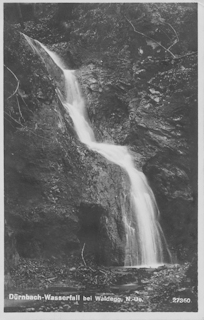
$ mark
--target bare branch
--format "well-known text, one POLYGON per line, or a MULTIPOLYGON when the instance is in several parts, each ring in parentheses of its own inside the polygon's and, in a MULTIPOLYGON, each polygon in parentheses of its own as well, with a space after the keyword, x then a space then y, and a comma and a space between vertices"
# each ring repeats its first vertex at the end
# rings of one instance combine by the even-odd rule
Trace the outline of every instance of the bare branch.
MULTIPOLYGON (((170 23, 166 22, 161 22, 163 25, 166 24, 171 28, 176 36, 176 41, 174 40, 172 44, 168 49, 168 50, 172 47, 177 43, 179 42, 179 38, 177 32, 176 31, 170 23)), ((154 7, 155 5, 159 13, 159 8, 157 4, 155 2, 154 7)), ((163 29, 162 31, 164 32, 163 29)))
POLYGON ((21 111, 19 102, 18 97, 16 94, 17 106, 18 104, 19 113, 22 119, 25 121, 24 117, 23 116, 21 111))
POLYGON ((166 36, 169 40, 172 40, 168 34, 162 29, 160 27, 160 29, 166 36))
POLYGON ((90 269, 90 270, 94 272, 96 270, 94 270, 89 266, 87 266, 87 265, 84 258, 83 253, 84 253, 85 243, 84 244, 82 248, 81 255, 84 265, 90 269))
POLYGON ((9 122, 10 125, 15 129, 16 129, 6 117, 5 116, 5 120, 8 122, 9 122))
POLYGON ((17 86, 15 90, 7 99, 8 100, 9 99, 16 94, 19 88, 19 81, 17 77, 11 69, 9 68, 4 64, 4 65, 11 74, 13 75, 17 82, 17 86))
POLYGON ((4 110, 4 113, 8 116, 14 121, 23 127, 24 127, 21 123, 14 118, 6 112, 4 110))
MULTIPOLYGON (((174 59, 174 60, 178 60, 192 55, 196 55, 198 53, 196 52, 190 52, 192 53, 188 53, 184 55, 180 56, 176 56, 174 59)), ((169 61, 169 59, 166 59, 162 61, 167 61, 165 62, 169 61)))
POLYGON ((177 42, 179 42, 179 38, 177 32, 176 31, 170 23, 165 22, 164 24, 167 24, 169 27, 170 25, 170 27, 174 32, 176 36, 177 40, 177 42))
POLYGON ((170 23, 163 22, 165 23, 162 24, 165 24, 169 26, 173 31, 176 36, 176 38, 173 42, 168 48, 168 50, 173 47, 173 46, 179 42, 179 38, 177 32, 176 31, 170 23))
POLYGON ((98 269, 98 271, 106 275, 107 277, 107 272, 103 271, 102 269, 98 269))
POLYGON ((176 43, 178 43, 177 39, 175 39, 173 43, 168 47, 168 50, 173 47, 176 43))
POLYGON ((84 258, 83 253, 84 253, 85 243, 84 244, 82 248, 81 255, 84 265, 87 266, 87 265, 84 258))
POLYGON ((179 56, 174 59, 176 60, 181 59, 185 57, 197 54, 197 52, 190 52, 192 53, 188 53, 182 56, 179 56))
POLYGON ((11 115, 4 111, 4 113, 8 116, 14 121, 22 127, 24 129, 18 129, 21 130, 25 129, 34 135, 48 141, 50 141, 50 139, 48 139, 42 136, 37 134, 27 127, 22 125, 21 123, 11 116, 11 115))
POLYGON ((23 96, 20 95, 20 96, 23 101, 25 105, 25 106, 29 107, 28 106, 23 97, 23 96))
POLYGON ((32 114, 34 115, 34 113, 29 107, 25 101, 23 96, 20 92, 20 90, 19 90, 18 94, 21 98, 25 105, 32 114))
POLYGON ((165 47, 160 43, 156 41, 156 40, 145 34, 136 30, 132 22, 125 16, 124 16, 125 18, 132 27, 135 33, 137 33, 151 40, 157 44, 161 47, 167 52, 174 58, 176 58, 176 57, 169 49, 165 47))

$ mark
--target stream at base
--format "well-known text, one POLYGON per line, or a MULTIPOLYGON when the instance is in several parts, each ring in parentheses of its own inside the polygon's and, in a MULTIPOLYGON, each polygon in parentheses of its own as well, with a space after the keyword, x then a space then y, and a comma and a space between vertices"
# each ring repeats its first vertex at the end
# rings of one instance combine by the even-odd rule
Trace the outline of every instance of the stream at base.
MULTIPOLYGON (((197 311, 197 301, 196 297, 190 290, 190 284, 185 281, 185 275, 189 265, 190 264, 176 265, 167 264, 156 268, 116 267, 91 270, 87 267, 81 266, 77 269, 73 270, 68 268, 68 266, 60 267, 71 271, 67 276, 61 276, 59 272, 57 279, 53 280, 49 283, 49 277, 44 278, 48 285, 41 281, 40 273, 38 274, 39 278, 35 288, 11 288, 5 291, 5 312, 109 312, 145 312, 154 311, 158 312, 165 311, 197 311), (173 303, 174 299, 183 299, 186 303, 173 303), (82 271, 86 278, 81 278, 82 271), (93 279, 98 279, 97 283, 93 282, 93 279), (108 282, 103 282, 108 277, 108 282), (90 282, 87 282, 88 277, 90 282)), ((28 279, 21 278, 21 286, 25 280, 27 284, 28 279)))

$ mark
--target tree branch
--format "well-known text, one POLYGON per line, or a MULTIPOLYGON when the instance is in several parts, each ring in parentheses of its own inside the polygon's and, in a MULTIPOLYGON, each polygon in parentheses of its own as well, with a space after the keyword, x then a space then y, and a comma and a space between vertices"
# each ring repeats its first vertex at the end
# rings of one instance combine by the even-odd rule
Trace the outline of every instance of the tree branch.
POLYGON ((7 99, 8 100, 9 99, 16 94, 19 88, 19 81, 17 77, 11 69, 9 68, 4 64, 4 65, 11 74, 13 75, 17 82, 17 86, 15 90, 7 99))
POLYGON ((167 52, 174 58, 176 58, 176 57, 169 49, 165 47, 160 43, 156 41, 156 40, 145 34, 136 30, 132 22, 125 16, 124 17, 132 27, 135 33, 137 33, 151 40, 161 47, 167 52))
POLYGON ((11 116, 11 115, 4 111, 4 113, 8 116, 14 121, 22 127, 24 129, 18 129, 21 130, 25 129, 34 135, 41 138, 46 140, 49 141, 51 140, 49 139, 48 139, 42 136, 37 134, 27 127, 22 125, 21 123, 11 116))
POLYGON ((91 271, 95 272, 95 270, 94 270, 89 266, 87 266, 87 265, 84 258, 83 253, 84 253, 85 243, 84 244, 82 248, 81 255, 84 265, 90 269, 91 271))
POLYGON ((170 23, 165 23, 167 22, 163 23, 166 24, 172 29, 176 36, 176 38, 173 42, 168 48, 168 50, 174 46, 175 44, 179 42, 179 38, 177 32, 176 31, 170 23))
POLYGON ((176 31, 170 23, 165 22, 164 24, 166 24, 170 26, 170 27, 174 32, 176 36, 177 40, 177 42, 179 42, 179 38, 177 32, 176 31))
POLYGON ((87 265, 84 258, 83 254, 85 246, 85 242, 82 248, 81 255, 84 265, 87 266, 87 265))
POLYGON ((5 116, 5 120, 8 122, 9 122, 10 125, 15 129, 16 129, 6 117, 5 116))
MULTIPOLYGON (((179 38, 177 32, 176 31, 170 23, 166 22, 162 22, 163 25, 166 24, 172 29, 176 36, 176 41, 174 41, 172 45, 168 48, 168 50, 172 47, 177 43, 179 42, 179 38)), ((154 4, 156 7, 159 13, 159 11, 160 10, 157 4, 155 2, 154 4)))
POLYGON ((198 53, 196 52, 190 52, 192 53, 188 53, 182 56, 175 57, 175 60, 182 59, 182 58, 196 54, 198 53))
POLYGON ((177 39, 175 39, 173 43, 168 47, 168 49, 169 51, 171 47, 172 48, 176 43, 178 43, 177 39))
POLYGON ((160 27, 160 29, 166 36, 169 40, 172 40, 168 34, 162 29, 160 27))
POLYGON ((18 96, 20 96, 20 98, 21 98, 25 105, 32 114, 34 115, 34 113, 29 107, 25 101, 23 96, 20 91, 19 89, 18 96))
POLYGON ((24 127, 21 123, 14 118, 6 112, 4 110, 4 113, 8 116, 14 121, 21 126, 24 127))
MULTIPOLYGON (((196 55, 198 53, 196 52, 190 52, 192 53, 188 53, 184 55, 175 57, 174 60, 178 60, 192 55, 196 55)), ((165 59, 167 60, 162 60, 165 61, 169 61, 169 59, 165 59)))
POLYGON ((107 277, 107 272, 103 271, 103 270, 98 268, 98 271, 106 275, 107 277))
POLYGON ((22 119, 25 121, 24 117, 23 116, 21 111, 19 102, 18 97, 16 94, 17 106, 18 104, 19 113, 22 119))

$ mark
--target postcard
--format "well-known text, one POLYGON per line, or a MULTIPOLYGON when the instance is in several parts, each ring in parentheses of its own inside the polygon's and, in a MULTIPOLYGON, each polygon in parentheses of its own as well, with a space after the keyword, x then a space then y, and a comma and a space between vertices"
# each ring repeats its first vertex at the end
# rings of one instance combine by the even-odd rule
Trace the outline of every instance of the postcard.
POLYGON ((202 303, 203 259, 203 112, 202 108, 203 90, 203 50, 201 36, 204 29, 204 5, 199 2, 45 2, 6 2, 2 3, 3 18, 4 130, 4 257, 4 294, 3 319, 24 318, 38 319, 104 317, 119 319, 124 315, 131 319, 203 319, 204 315, 202 303))

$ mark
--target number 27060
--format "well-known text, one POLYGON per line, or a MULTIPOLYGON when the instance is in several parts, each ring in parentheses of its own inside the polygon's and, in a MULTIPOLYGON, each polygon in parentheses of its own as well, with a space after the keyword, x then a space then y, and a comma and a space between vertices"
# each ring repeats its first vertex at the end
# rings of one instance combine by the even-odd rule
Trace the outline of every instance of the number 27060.
POLYGON ((173 303, 190 303, 191 301, 191 299, 189 298, 181 298, 173 297, 172 300, 173 303))

